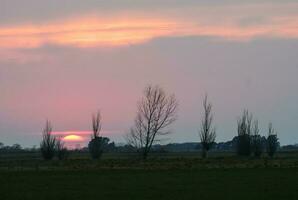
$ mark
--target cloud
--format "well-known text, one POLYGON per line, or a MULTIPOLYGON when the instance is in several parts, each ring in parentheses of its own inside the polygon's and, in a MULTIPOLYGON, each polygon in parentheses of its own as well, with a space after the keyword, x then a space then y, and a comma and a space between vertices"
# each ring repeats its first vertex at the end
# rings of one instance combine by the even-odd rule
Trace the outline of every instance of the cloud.
POLYGON ((132 18, 128 19, 114 20, 95 18, 81 18, 70 21, 64 21, 56 23, 51 23, 44 25, 25 25, 9 27, 0 27, 0 47, 5 48, 36 48, 48 44, 65 45, 81 47, 91 47, 101 45, 117 46, 120 45, 140 43, 156 37, 167 35, 170 35, 171 31, 175 30, 175 24, 165 20, 153 19, 144 19, 136 20, 132 18))
MULTIPOLYGON (((162 9, 155 8, 154 12, 147 10, 143 7, 131 9, 126 8, 125 11, 114 10, 110 12, 100 12, 104 9, 97 4, 94 9, 89 8, 83 12, 79 12, 74 15, 67 15, 56 18, 51 17, 41 20, 29 19, 24 21, 20 20, 14 23, 0 25, 0 49, 9 49, 38 48, 48 44, 53 45, 85 48, 102 46, 109 47, 132 45, 144 43, 156 38, 165 37, 183 37, 187 36, 208 37, 227 40, 248 41, 257 38, 298 38, 298 16, 296 12, 298 8, 297 3, 255 2, 250 3, 218 4, 197 4, 193 3, 184 7, 178 3, 169 4, 169 9, 162 5, 162 9)), ((108 4, 112 8, 118 6, 108 4)))
POLYGON ((224 39, 245 41, 260 37, 265 37, 298 38, 298 17, 286 17, 274 18, 268 23, 259 25, 258 24, 247 26, 239 25, 237 20, 228 20, 223 23, 210 24, 197 23, 195 19, 187 21, 176 18, 170 19, 159 17, 146 17, 138 19, 131 17, 116 19, 104 19, 97 17, 85 17, 79 18, 69 21, 53 22, 43 25, 23 25, 8 27, 0 27, 0 48, 14 49, 17 48, 37 48, 48 44, 69 46, 76 47, 116 46, 129 45, 143 43, 158 37, 200 36, 204 36, 224 39))

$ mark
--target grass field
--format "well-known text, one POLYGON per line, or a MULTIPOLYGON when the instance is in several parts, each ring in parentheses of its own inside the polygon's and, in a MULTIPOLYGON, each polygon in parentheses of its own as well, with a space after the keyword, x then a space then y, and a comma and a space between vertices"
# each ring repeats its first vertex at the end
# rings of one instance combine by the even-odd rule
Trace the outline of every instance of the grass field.
POLYGON ((298 160, 297 153, 282 153, 272 160, 265 157, 258 159, 237 157, 230 154, 214 154, 207 159, 200 159, 197 154, 187 153, 181 154, 164 154, 154 155, 147 161, 136 159, 135 155, 117 154, 106 154, 101 160, 93 161, 85 154, 72 154, 67 161, 43 161, 37 154, 14 154, 0 155, 0 200, 12 199, 28 200, 37 199, 109 199, 125 200, 158 199, 236 199, 242 200, 249 199, 268 199, 272 200, 277 199, 285 200, 298 199, 298 160))
POLYGON ((242 199, 263 199, 298 200, 298 169, 227 169, 181 170, 102 170, 93 171, 91 170, 86 171, 82 170, 74 171, 12 171, 0 172, 0 183, 1 199, 20 199, 24 200, 41 199, 115 199, 119 200, 159 199, 242 199))

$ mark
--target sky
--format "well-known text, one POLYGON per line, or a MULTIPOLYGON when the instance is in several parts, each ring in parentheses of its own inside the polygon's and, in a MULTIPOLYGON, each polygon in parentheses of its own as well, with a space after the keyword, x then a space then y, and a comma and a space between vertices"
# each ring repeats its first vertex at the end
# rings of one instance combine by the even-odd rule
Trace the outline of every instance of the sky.
POLYGON ((0 0, 0 142, 7 144, 19 143, 27 147, 40 144, 41 132, 47 119, 53 123, 54 133, 63 137, 70 136, 64 140, 73 140, 84 145, 90 137, 91 115, 100 109, 103 120, 103 135, 118 143, 123 143, 125 134, 133 124, 138 102, 147 84, 160 85, 170 94, 174 92, 179 102, 178 120, 170 128, 172 134, 163 139, 163 143, 180 142, 199 142, 198 131, 203 110, 201 105, 206 92, 212 102, 218 142, 230 140, 237 134, 237 119, 244 109, 248 109, 259 121, 262 135, 267 135, 268 122, 272 122, 278 134, 281 144, 298 144, 298 55, 298 1, 260 0, 243 1, 229 0, 214 1, 200 0, 112 0, 106 1, 96 0, 25 0, 0 0))

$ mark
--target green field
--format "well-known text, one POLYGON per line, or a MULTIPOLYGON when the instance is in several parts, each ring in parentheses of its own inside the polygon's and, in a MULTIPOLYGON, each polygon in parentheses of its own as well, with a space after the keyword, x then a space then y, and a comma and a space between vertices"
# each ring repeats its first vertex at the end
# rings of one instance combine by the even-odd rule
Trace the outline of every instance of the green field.
POLYGON ((7 154, 0 157, 0 200, 13 199, 29 200, 36 199, 115 199, 119 200, 161 199, 237 199, 241 200, 250 199, 279 199, 283 200, 298 199, 298 159, 296 151, 291 153, 280 153, 273 159, 263 157, 259 159, 238 157, 230 153, 221 153, 213 154, 207 159, 200 159, 198 154, 190 153, 154 154, 146 161, 138 160, 135 154, 105 154, 101 160, 94 161, 89 158, 88 154, 72 153, 67 161, 43 161, 38 154, 7 154))
POLYGON ((94 171, 90 170, 66 171, 17 171, 1 172, 0 177, 1 199, 59 199, 123 199, 137 200, 142 199, 243 199, 271 199, 293 200, 298 198, 298 169, 227 169, 183 170, 142 170, 98 170, 94 171))

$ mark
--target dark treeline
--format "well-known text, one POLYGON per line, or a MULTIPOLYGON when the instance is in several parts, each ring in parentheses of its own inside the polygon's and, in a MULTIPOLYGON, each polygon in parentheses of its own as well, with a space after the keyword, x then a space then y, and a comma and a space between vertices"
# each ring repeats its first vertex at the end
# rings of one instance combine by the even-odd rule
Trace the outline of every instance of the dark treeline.
MULTIPOLYGON (((162 145, 158 144, 153 145, 152 152, 158 152, 162 153, 173 152, 201 152, 202 146, 200 142, 187 142, 183 143, 171 143, 162 145)), ((138 150, 132 146, 128 145, 117 145, 108 138, 104 137, 104 141, 108 141, 103 149, 103 153, 127 153, 138 152, 138 150)), ((215 142, 211 150, 212 151, 221 152, 219 151, 228 152, 236 152, 237 148, 237 142, 238 138, 236 135, 232 140, 224 142, 215 142)), ((22 147, 20 144, 9 145, 5 145, 2 143, 0 143, 0 152, 5 153, 31 152, 40 152, 40 148, 35 147, 27 148, 22 147)), ((288 145, 278 146, 278 150, 283 151, 298 151, 298 143, 293 145, 288 145)), ((88 147, 83 147, 78 149, 67 150, 70 152, 89 152, 88 147)), ((266 152, 266 137, 264 136, 262 137, 264 152, 266 152)))

